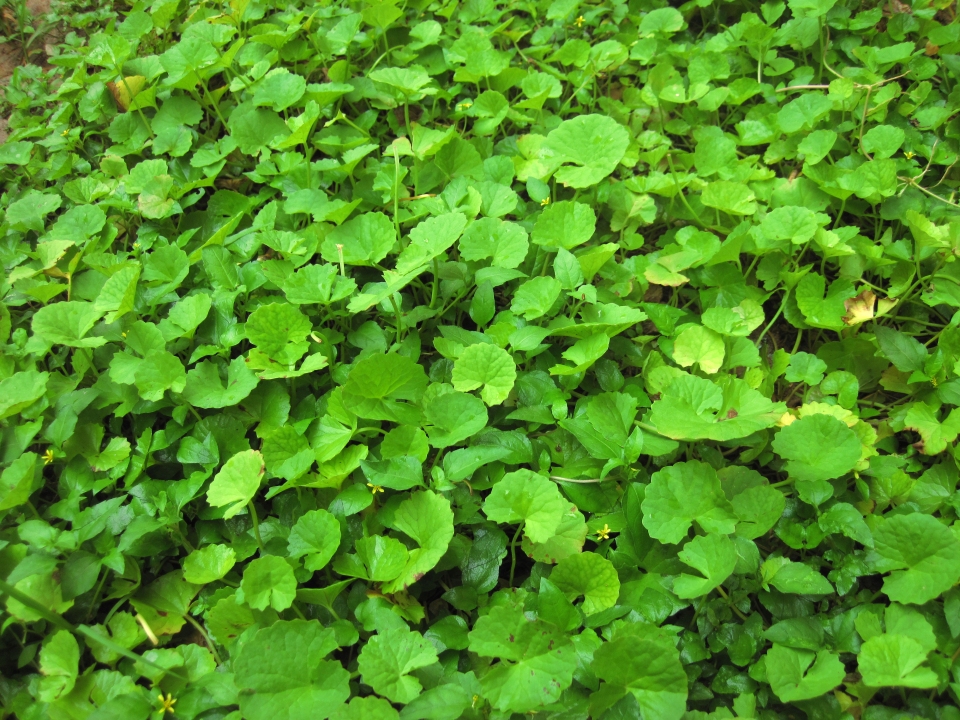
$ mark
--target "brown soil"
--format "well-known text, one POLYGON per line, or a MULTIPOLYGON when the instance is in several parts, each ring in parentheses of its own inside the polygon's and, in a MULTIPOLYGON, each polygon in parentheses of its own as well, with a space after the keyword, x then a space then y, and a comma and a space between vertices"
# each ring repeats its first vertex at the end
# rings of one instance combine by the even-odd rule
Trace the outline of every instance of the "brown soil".
MULTIPOLYGON (((7 84, 16 67, 23 63, 23 52, 16 41, 11 41, 0 44, 0 92, 2 92, 2 86, 7 84)), ((35 18, 50 13, 51 0, 26 0, 27 11, 35 18)), ((6 141, 8 135, 7 130, 7 121, 6 117, 0 117, 0 144, 6 141)), ((15 18, 8 9, 4 8, 2 20, 6 30, 10 28, 15 18)), ((38 39, 35 43, 35 47, 45 47, 44 39, 38 39)))

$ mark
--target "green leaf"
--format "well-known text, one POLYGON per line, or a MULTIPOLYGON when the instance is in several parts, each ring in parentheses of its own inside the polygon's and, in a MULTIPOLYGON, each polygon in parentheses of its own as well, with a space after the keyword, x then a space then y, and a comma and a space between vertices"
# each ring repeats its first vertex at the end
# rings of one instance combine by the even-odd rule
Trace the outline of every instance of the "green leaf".
POLYGON ((235 550, 225 545, 213 544, 191 552, 183 562, 184 579, 188 582, 199 585, 210 583, 222 578, 232 569, 236 562, 236 555, 235 550))
POLYGON ((321 252, 324 260, 335 264, 340 262, 341 252, 344 264, 352 265, 369 266, 382 261, 393 247, 397 240, 393 224, 383 213, 376 212, 359 215, 331 231, 321 244, 321 252))
POLYGON ((0 510, 8 510, 27 503, 31 495, 42 486, 42 475, 37 472, 37 464, 38 456, 32 452, 26 452, 21 455, 3 470, 0 480, 0 510))
POLYGON ((861 457, 861 444, 855 433, 842 422, 829 415, 815 414, 798 419, 778 432, 773 442, 774 451, 787 461, 786 468, 790 476, 802 481, 813 482, 840 477, 853 469, 861 457))
POLYGON ((302 342, 311 331, 312 326, 308 318, 296 307, 287 303, 270 303, 259 307, 248 316, 245 326, 246 336, 257 348, 270 357, 278 357, 288 344, 297 344, 302 342))
POLYGON ((678 556, 681 561, 700 572, 703 578, 682 573, 675 581, 673 591, 680 599, 689 599, 705 595, 723 583, 733 572, 737 563, 737 552, 733 541, 728 537, 711 533, 705 536, 697 536, 683 547, 678 556))
POLYGON ((276 111, 256 107, 252 102, 246 102, 237 106, 230 116, 228 123, 230 135, 243 153, 254 156, 259 155, 271 145, 289 135, 290 131, 276 111))
POLYGON ((574 671, 577 666, 576 652, 568 637, 553 625, 539 620, 529 620, 520 608, 500 604, 478 619, 469 635, 469 650, 483 657, 497 658, 501 660, 480 678, 483 694, 497 710, 516 713, 528 712, 555 702, 560 698, 562 691, 571 685, 574 671))
POLYGON ((409 703, 421 693, 422 685, 418 679, 410 675, 413 671, 436 663, 438 659, 437 650, 420 633, 403 629, 389 629, 381 632, 371 638, 363 648, 358 659, 359 669, 363 683, 370 686, 377 693, 396 703, 409 703))
POLYGON ((939 681, 936 673, 928 667, 921 667, 927 658, 927 653, 918 641, 904 635, 886 634, 871 638, 864 643, 858 656, 858 669, 865 685, 876 688, 883 687, 907 687, 925 689, 936 687, 939 681))
POLYGON ((846 313, 845 301, 855 296, 856 292, 851 282, 844 278, 834 281, 824 297, 825 279, 817 273, 809 273, 800 280, 795 290, 796 302, 806 322, 814 327, 838 330, 846 326, 842 318, 846 313))
POLYGON ((590 240, 595 232, 597 218, 593 209, 588 205, 579 202, 563 200, 546 206, 537 218, 532 235, 533 242, 544 247, 570 250, 590 240))
POLYGON ((426 427, 429 437, 430 445, 436 448, 445 448, 459 443, 477 434, 487 425, 488 417, 487 409, 482 400, 474 396, 453 390, 444 394, 427 404, 422 415, 428 423, 426 427))
POLYGON ((394 580, 405 568, 408 558, 408 552, 406 547, 396 539, 382 536, 375 536, 358 540, 355 544, 358 556, 366 568, 368 579, 377 582, 383 582, 394 580))
MULTIPOLYGON (((629 693, 635 698, 643 717, 656 718, 663 720, 680 720, 686 709, 688 681, 674 643, 664 634, 641 631, 634 635, 626 628, 621 634, 600 646, 594 653, 592 668, 597 677, 603 681, 615 700, 629 693)), ((595 694, 593 703, 599 699, 595 694)))
POLYGON ((528 321, 538 318, 546 314, 551 308, 560 295, 561 285, 557 279, 547 276, 540 276, 527 281, 516 290, 510 309, 514 313, 522 315, 528 321))
POLYGON ((793 562, 783 558, 772 557, 765 561, 760 571, 764 581, 784 593, 808 595, 825 595, 833 593, 833 588, 827 580, 818 572, 807 564, 799 562, 793 562))
POLYGON ((784 702, 793 702, 812 699, 831 691, 844 681, 846 671, 837 654, 824 650, 816 651, 792 648, 774 643, 765 656, 765 662, 767 677, 772 689, 779 699, 784 702))
POLYGON ((177 393, 185 389, 186 379, 186 373, 183 365, 177 356, 162 350, 150 350, 138 365, 134 375, 134 381, 141 397, 146 400, 155 402, 161 400, 167 390, 177 393))
POLYGON ((243 646, 235 661, 234 672, 243 717, 253 720, 304 720, 308 718, 329 716, 350 697, 349 674, 338 662, 323 659, 338 647, 334 629, 324 627, 316 620, 281 620, 268 627, 260 629, 243 646))
POLYGON ((892 601, 911 604, 923 604, 941 595, 960 580, 960 540, 944 525, 932 516, 915 513, 890 517, 882 520, 873 530, 877 566, 881 572, 892 571, 884 580, 883 591, 892 601))
POLYGON ((812 386, 820 383, 828 366, 819 358, 806 352, 799 352, 792 355, 784 377, 788 382, 803 382, 812 386))
POLYGON ((745 216, 755 214, 758 208, 755 195, 747 185, 725 180, 710 182, 704 189, 701 198, 703 205, 734 215, 745 216))
POLYGON ((410 551, 405 567, 398 577, 383 586, 383 593, 393 593, 403 590, 419 580, 441 560, 454 534, 453 514, 448 500, 442 496, 429 491, 422 491, 413 494, 397 507, 393 527, 413 540, 419 546, 410 551))
POLYGON ((383 461, 361 461, 360 465, 369 482, 373 484, 399 491, 406 490, 423 485, 423 469, 421 461, 417 458, 407 455, 393 456, 383 461))
POLYGON ((775 403, 740 380, 727 378, 722 389, 707 379, 683 375, 663 389, 660 399, 653 403, 650 420, 660 434, 676 440, 710 439, 722 442, 742 438, 774 425, 787 409, 783 403, 775 403))
POLYGON ((187 373, 183 394, 185 400, 195 407, 213 409, 233 406, 248 397, 256 387, 259 381, 255 373, 249 370, 243 358, 239 357, 233 359, 227 367, 225 380, 221 374, 221 366, 211 361, 202 361, 187 373))
POLYGON ((944 451, 949 443, 953 443, 960 432, 960 409, 954 407, 941 423, 936 412, 926 403, 918 402, 910 405, 904 417, 904 428, 914 430, 921 435, 921 441, 915 445, 923 454, 934 455, 944 451))
POLYGON ((481 388, 481 397, 488 406, 498 405, 504 402, 509 396, 517 376, 515 363, 509 353, 493 344, 477 343, 466 348, 455 361, 452 376, 452 382, 455 389, 466 392, 481 388))
POLYGON ((297 583, 293 570, 286 560, 276 556, 268 555, 253 560, 244 569, 241 587, 246 604, 257 610, 263 610, 269 606, 279 612, 291 607, 296 595, 297 583))
POLYGON ((315 460, 315 455, 306 438, 297 433, 296 429, 290 426, 284 426, 266 434, 263 440, 261 452, 262 452, 266 469, 275 476, 291 481, 296 480, 307 472, 312 466, 315 460))
POLYGON ((694 521, 706 532, 729 534, 735 530, 736 519, 733 509, 723 493, 716 471, 708 464, 697 461, 689 461, 664 468, 654 473, 642 504, 644 526, 651 536, 664 543, 677 544, 684 538, 694 521))
POLYGON ((48 638, 40 652, 40 669, 43 676, 39 682, 39 699, 43 702, 52 703, 68 695, 75 685, 78 675, 80 648, 72 633, 67 630, 59 630, 48 638))
POLYGON ((322 509, 309 511, 300 517, 291 529, 288 541, 288 553, 291 558, 305 558, 304 563, 305 569, 312 572, 322 569, 330 560, 340 545, 341 537, 341 525, 330 512, 322 509))
POLYGON ((330 716, 332 720, 399 720, 399 714, 387 700, 372 696, 352 698, 349 704, 342 706, 330 716))
POLYGON ((428 381, 426 374, 421 366, 403 355, 390 354, 384 356, 374 355, 357 362, 354 366, 343 387, 344 400, 349 403, 352 412, 362 417, 405 422, 405 418, 410 418, 410 424, 419 425, 419 412, 408 414, 411 407, 398 401, 404 400, 418 402, 422 397, 428 381))
POLYGON ((555 483, 529 470, 519 470, 507 474, 496 484, 484 502, 483 509, 484 513, 491 521, 501 523, 524 523, 524 534, 534 542, 545 542, 553 536, 567 512, 571 510, 570 503, 563 498, 555 483))
POLYGON ((87 348, 99 347, 105 343, 107 339, 100 337, 85 337, 104 313, 94 303, 83 301, 69 301, 50 304, 39 309, 32 318, 31 327, 33 332, 49 344, 60 344, 72 347, 87 348))
POLYGON ((459 243, 460 255, 464 260, 477 261, 489 258, 492 267, 515 268, 521 264, 527 255, 529 244, 526 230, 518 224, 490 217, 486 217, 473 222, 467 229, 459 243))
POLYGON ((614 566, 606 558, 591 552, 584 552, 561 559, 550 575, 551 582, 572 601, 582 595, 584 599, 582 607, 584 614, 589 616, 610 608, 616 604, 620 590, 620 582, 614 566))
POLYGON ((575 165, 563 167, 555 173, 556 180, 568 187, 585 188, 598 183, 613 172, 625 155, 629 142, 629 134, 625 128, 608 116, 588 114, 564 121, 546 137, 545 147, 556 155, 561 162, 575 165))
POLYGON ((696 363, 706 374, 714 374, 722 367, 725 351, 725 347, 722 338, 714 331, 705 327, 695 325, 687 328, 676 337, 673 351, 676 362, 683 367, 689 367, 696 363))
POLYGON ((232 456, 223 466, 214 478, 207 491, 207 499, 209 504, 215 507, 229 506, 225 511, 223 517, 230 518, 242 511, 255 495, 260 486, 260 482, 265 470, 263 456, 258 451, 246 450, 232 456))
POLYGON ((281 112, 293 105, 303 96, 306 90, 306 80, 302 77, 291 72, 285 68, 274 68, 258 84, 253 94, 252 102, 254 107, 270 107, 277 112, 281 112))

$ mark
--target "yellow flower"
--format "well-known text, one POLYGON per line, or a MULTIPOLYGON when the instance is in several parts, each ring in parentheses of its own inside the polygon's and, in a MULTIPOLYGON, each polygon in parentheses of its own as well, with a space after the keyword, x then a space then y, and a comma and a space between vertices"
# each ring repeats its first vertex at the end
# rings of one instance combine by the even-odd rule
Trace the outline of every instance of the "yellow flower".
POLYGON ((585 20, 583 16, 581 15, 576 18, 575 23, 578 28, 583 26, 582 25, 584 24, 585 20))
POLYGON ((550 199, 551 198, 547 197, 540 202, 540 207, 544 207, 550 204, 550 199))
POLYGON ((43 455, 43 459, 44 465, 48 465, 52 463, 54 459, 54 454, 52 448, 48 448, 43 455))
POLYGON ((161 703, 161 707, 159 711, 161 714, 166 713, 174 713, 174 705, 176 704, 177 700, 173 698, 171 693, 167 693, 166 698, 162 693, 158 695, 158 699, 161 703))
POLYGON ((457 106, 458 109, 467 109, 471 107, 473 103, 470 101, 464 101, 466 102, 459 103, 457 106))
POLYGON ((611 530, 606 522, 602 529, 598 530, 596 534, 598 540, 604 540, 608 539, 610 534, 611 530))
POLYGON ((385 489, 381 486, 377 485, 367 482, 367 486, 371 488, 372 494, 383 493, 385 489))
POLYGON ((62 136, 65 137, 69 134, 69 129, 62 131, 62 136))
POLYGON ((909 160, 915 157, 915 152, 911 151, 905 151, 904 156, 909 160))

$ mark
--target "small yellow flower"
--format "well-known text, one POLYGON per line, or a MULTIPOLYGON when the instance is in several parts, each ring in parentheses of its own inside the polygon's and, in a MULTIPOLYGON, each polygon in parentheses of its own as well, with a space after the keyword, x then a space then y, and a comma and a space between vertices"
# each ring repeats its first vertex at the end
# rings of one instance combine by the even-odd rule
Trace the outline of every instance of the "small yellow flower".
POLYGON ((913 159, 914 156, 915 158, 915 152, 911 151, 905 151, 904 155, 908 160, 913 159))
POLYGON ((161 703, 161 707, 159 711, 161 714, 166 713, 174 713, 175 711, 173 706, 176 704, 177 700, 173 698, 172 693, 167 693, 166 698, 162 693, 158 695, 158 699, 161 703))
POLYGON ((583 16, 581 15, 576 18, 575 23, 578 28, 583 26, 582 25, 584 24, 585 20, 583 16))
POLYGON ((610 534, 611 530, 606 522, 602 529, 598 530, 596 534, 598 540, 604 540, 608 539, 610 534))
POLYGON ((371 483, 367 483, 367 486, 371 488, 372 494, 383 493, 384 489, 382 486, 371 483))
POLYGON ((463 102, 458 104, 457 107, 459 109, 468 109, 473 106, 471 105, 474 104, 470 101, 465 101, 463 102))
POLYGON ((43 455, 43 459, 44 465, 48 465, 52 463, 54 459, 54 454, 52 448, 48 448, 43 455))
POLYGON ((551 198, 547 197, 540 202, 540 207, 544 207, 550 204, 550 199, 551 198))
POLYGON ((62 136, 65 137, 69 134, 69 129, 67 129, 62 132, 62 136))

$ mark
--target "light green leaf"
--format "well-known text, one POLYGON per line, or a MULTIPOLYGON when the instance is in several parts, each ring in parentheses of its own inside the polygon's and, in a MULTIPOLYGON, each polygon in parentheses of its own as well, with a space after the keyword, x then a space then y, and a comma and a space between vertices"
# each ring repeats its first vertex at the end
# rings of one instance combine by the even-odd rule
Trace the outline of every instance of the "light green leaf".
POLYGON ((710 439, 722 442, 745 437, 760 430, 773 426, 786 411, 784 403, 774 403, 739 379, 726 377, 722 388, 706 379, 692 376, 683 376, 674 380, 662 391, 660 399, 653 403, 650 420, 660 434, 676 440, 710 439))
POLYGON ((330 716, 350 697, 349 674, 338 662, 323 659, 338 647, 334 629, 324 627, 316 620, 281 620, 261 629, 243 645, 234 665, 235 682, 240 691, 239 698, 242 715, 250 720, 304 720, 330 716))
POLYGON ((844 681, 846 671, 838 655, 827 650, 814 651, 803 649, 797 649, 774 643, 765 657, 767 677, 772 689, 779 699, 784 702, 793 702, 812 699, 831 691, 844 681))
POLYGON ((338 264, 342 253, 343 263, 350 265, 370 266, 384 259, 396 242, 396 232, 392 222, 383 213, 373 212, 360 215, 339 226, 328 234, 321 245, 321 252, 324 260, 330 263, 338 264))
POLYGON ((460 255, 464 260, 475 261, 491 258, 490 262, 494 267, 515 268, 526 258, 529 246, 526 229, 516 223, 504 221, 497 218, 486 217, 473 222, 467 229, 460 241, 460 255))
POLYGON ((519 607, 500 605, 492 608, 489 613, 480 617, 469 634, 469 650, 483 657, 491 657, 500 659, 481 679, 483 694, 495 708, 507 712, 522 713, 531 711, 557 701, 564 690, 571 685, 577 662, 577 654, 569 638, 554 625, 538 620, 530 621, 519 607))
POLYGON ((722 367, 725 351, 725 347, 722 337, 711 329, 702 326, 694 325, 682 331, 675 340, 673 352, 675 361, 683 367, 689 367, 696 363, 705 373, 710 374, 716 373, 722 367))
POLYGON ((211 544, 190 553, 183 561, 184 578, 187 582, 199 585, 210 583, 222 578, 232 569, 236 562, 236 554, 233 548, 225 545, 211 544))
POLYGON ((515 291, 511 307, 511 311, 524 317, 528 321, 538 318, 546 314, 560 295, 561 285, 557 279, 547 276, 541 276, 526 281, 515 291))
POLYGON ((433 645, 418 632, 398 628, 385 630, 370 638, 361 651, 358 661, 358 667, 363 683, 372 687, 375 692, 386 697, 393 702, 402 704, 409 703, 421 693, 422 685, 418 679, 409 674, 415 670, 434 664, 438 659, 437 652, 433 645))
POLYGON ((564 200, 547 205, 537 218, 531 238, 535 244, 550 248, 562 248, 569 250, 590 240, 595 231, 597 217, 592 207, 582 203, 564 200))
POLYGON ((679 559, 702 574, 702 578, 682 573, 674 582, 673 592, 681 599, 690 599, 707 594, 726 580, 733 572, 737 563, 737 551, 734 543, 729 537, 712 533, 705 536, 697 536, 685 545, 679 554, 679 559))
POLYGON ((60 630, 49 636, 40 651, 40 670, 43 676, 39 681, 39 699, 45 703, 53 703, 67 695, 75 686, 79 670, 80 648, 72 633, 67 630, 60 630))
POLYGON ((496 483, 484 502, 483 511, 489 520, 499 523, 524 523, 524 533, 535 543, 545 542, 554 535, 565 515, 572 509, 570 503, 563 498, 555 483, 529 470, 519 470, 505 475, 496 483))
POLYGON ((555 178, 568 187, 585 188, 596 184, 612 173, 626 153, 630 138, 627 130, 612 118, 604 115, 581 115, 564 121, 548 135, 544 146, 564 163, 572 163, 575 167, 566 166, 557 171, 555 178))
POLYGON ((873 530, 876 557, 880 571, 893 571, 884 580, 883 591, 892 601, 910 604, 923 604, 941 595, 960 580, 960 540, 942 523, 930 515, 914 513, 907 515, 898 515, 884 519, 873 530))
POLYGON ((466 348, 453 364, 452 383, 456 390, 466 392, 481 388, 481 397, 488 406, 499 405, 507 399, 516 379, 516 365, 507 351, 495 345, 483 343, 477 343, 466 348))
POLYGON ((290 564, 282 558, 274 555, 266 555, 251 561, 244 569, 241 587, 246 604, 255 610, 263 610, 269 606, 278 612, 285 610, 291 606, 296 596, 297 582, 290 564))
POLYGON ((790 475, 802 481, 813 482, 840 477, 853 469, 861 457, 861 444, 855 433, 844 423, 832 416, 823 414, 814 414, 799 419, 779 431, 773 442, 773 449, 787 461, 786 468, 790 475))
POLYGON ((677 544, 684 538, 694 521, 707 532, 730 534, 735 530, 736 518, 729 502, 723 494, 718 476, 712 466, 698 461, 687 461, 664 468, 654 473, 642 504, 643 516, 642 522, 652 536, 664 543, 677 544))
POLYGON ((236 454, 227 461, 214 478, 207 492, 208 503, 215 507, 229 506, 224 513, 224 518, 228 519, 238 514, 254 496, 259 488, 261 479, 265 470, 263 457, 258 451, 247 450, 236 454))
POLYGON ((665 634, 644 632, 635 636, 626 629, 613 639, 602 644, 594 653, 592 669, 613 693, 613 701, 628 693, 635 697, 643 718, 655 718, 659 720, 680 720, 686 709, 688 681, 675 645, 665 634))
POLYGON ((201 408, 221 408, 236 405, 247 397, 256 387, 259 381, 255 373, 249 370, 242 356, 233 359, 227 367, 225 381, 221 375, 221 366, 212 361, 202 361, 187 373, 183 396, 191 405, 201 408))
POLYGON ((550 576, 550 580, 572 601, 582 595, 584 599, 582 607, 584 613, 589 616, 610 608, 616 604, 620 590, 620 582, 615 568, 609 560, 592 552, 582 552, 560 560, 550 576))
POLYGON ((448 500, 442 496, 429 491, 422 491, 413 494, 397 507, 393 527, 413 540, 419 547, 410 551, 406 565, 398 577, 383 586, 383 593, 394 593, 405 589, 422 578, 424 574, 433 568, 445 553, 454 533, 453 514, 448 500))
POLYGON ((876 688, 883 687, 908 687, 924 689, 936 687, 939 681, 936 673, 928 667, 920 667, 926 661, 927 653, 918 641, 905 635, 885 634, 868 639, 863 645, 858 656, 858 669, 865 685, 876 688))
POLYGON ((288 541, 288 552, 291 558, 305 558, 304 565, 307 570, 312 572, 322 569, 330 560, 340 545, 341 537, 341 525, 330 512, 322 509, 309 511, 300 517, 291 529, 288 541))
POLYGON ((33 333, 52 345, 59 344, 75 347, 99 347, 105 343, 107 339, 100 337, 84 337, 105 312, 97 308, 95 303, 83 301, 54 302, 41 308, 33 315, 31 326, 33 333))

